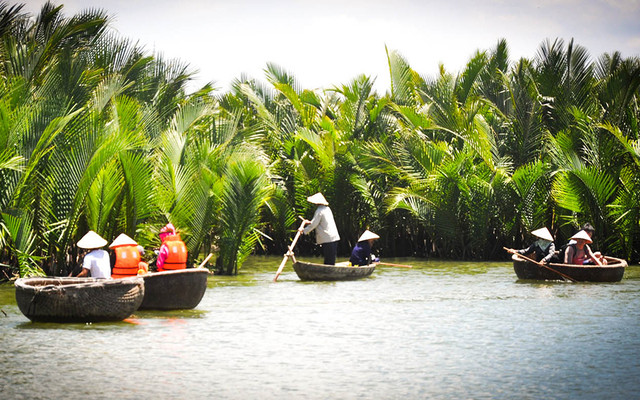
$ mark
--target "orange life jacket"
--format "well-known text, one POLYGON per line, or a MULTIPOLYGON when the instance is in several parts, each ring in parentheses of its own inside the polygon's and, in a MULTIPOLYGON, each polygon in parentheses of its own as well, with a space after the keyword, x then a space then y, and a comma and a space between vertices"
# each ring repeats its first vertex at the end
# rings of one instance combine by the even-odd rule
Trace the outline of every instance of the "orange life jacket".
POLYGON ((139 266, 141 259, 140 253, 136 245, 122 245, 114 248, 116 259, 112 274, 112 278, 117 278, 131 276, 136 276, 138 273, 139 266))
POLYGON ((167 257, 164 262, 162 270, 171 270, 186 269, 186 265, 188 253, 186 246, 178 234, 166 237, 163 244, 167 246, 169 252, 167 257))

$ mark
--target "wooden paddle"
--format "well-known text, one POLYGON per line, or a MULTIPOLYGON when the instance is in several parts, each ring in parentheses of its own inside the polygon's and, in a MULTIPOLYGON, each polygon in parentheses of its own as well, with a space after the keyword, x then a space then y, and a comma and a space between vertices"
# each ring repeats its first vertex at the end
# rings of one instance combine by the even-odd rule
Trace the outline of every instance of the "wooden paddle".
POLYGON ((410 265, 401 264, 397 264, 381 262, 376 262, 376 264, 380 265, 384 265, 388 266, 397 267, 408 268, 412 268, 412 266, 410 265))
POLYGON ((207 262, 213 255, 211 252, 198 267, 199 268, 203 268, 204 266, 207 262))
POLYGON ((517 256, 528 261, 535 264, 548 269, 562 277, 572 282, 577 282, 577 281, 569 276, 558 271, 546 265, 545 264, 534 260, 521 254, 520 254, 513 250, 505 247, 503 247, 504 249, 510 253, 519 255, 517 256))
POLYGON ((281 263, 274 278, 274 282, 276 282, 286 263, 287 259, 291 256, 293 256, 293 249, 295 246, 299 237, 300 237, 301 233, 300 229, 303 229, 306 223, 306 219, 305 221, 304 218, 293 240, 291 245, 288 248, 288 252, 285 254, 281 263))

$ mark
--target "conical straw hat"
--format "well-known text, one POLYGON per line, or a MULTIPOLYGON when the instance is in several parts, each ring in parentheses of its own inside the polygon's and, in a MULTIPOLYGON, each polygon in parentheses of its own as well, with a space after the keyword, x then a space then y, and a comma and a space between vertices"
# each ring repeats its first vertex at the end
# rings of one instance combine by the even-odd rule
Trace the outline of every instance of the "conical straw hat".
POLYGON ((109 248, 114 248, 119 246, 130 245, 137 245, 137 244, 134 240, 124 233, 122 233, 110 244, 109 248))
POLYGON ((592 239, 591 239, 586 231, 582 230, 572 236, 570 239, 575 239, 573 240, 581 239, 585 240, 588 243, 592 243, 592 239))
POLYGON ((103 247, 108 243, 106 240, 101 237, 94 231, 91 230, 86 234, 78 241, 77 246, 81 248, 88 249, 95 249, 103 247))
POLYGON ((546 227, 535 230, 531 232, 531 234, 537 237, 545 240, 552 241, 554 240, 553 237, 549 231, 546 227))
POLYGON ((323 194, 319 192, 307 198, 307 200, 311 203, 315 204, 328 206, 329 205, 323 194))
POLYGON ((364 230, 366 231, 359 237, 358 242, 359 242, 371 239, 379 239, 380 237, 376 234, 368 230, 364 230))

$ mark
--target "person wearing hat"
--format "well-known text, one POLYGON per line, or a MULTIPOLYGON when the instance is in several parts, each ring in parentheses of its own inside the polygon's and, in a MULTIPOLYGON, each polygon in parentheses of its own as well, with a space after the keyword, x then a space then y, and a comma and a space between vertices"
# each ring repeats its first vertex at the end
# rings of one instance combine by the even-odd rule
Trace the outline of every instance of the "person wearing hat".
POLYGON ((380 260, 371 254, 371 249, 373 245, 374 240, 379 239, 378 235, 368 230, 366 230, 359 238, 357 243, 354 247, 351 254, 350 261, 351 265, 356 266, 364 266, 369 265, 373 262, 379 261, 380 260))
POLYGON ((162 228, 159 234, 160 239, 162 242, 157 259, 156 264, 158 271, 171 270, 185 269, 188 255, 186 246, 177 233, 175 228, 170 222, 164 227, 162 228))
POLYGON ((83 249, 90 250, 84 257, 82 270, 77 276, 79 277, 90 276, 94 278, 111 278, 111 271, 110 258, 108 252, 102 249, 108 242, 93 231, 89 231, 77 244, 78 247, 83 249))
POLYGON ((109 247, 114 250, 116 259, 112 274, 113 279, 135 276, 146 273, 148 270, 148 264, 141 260, 141 255, 140 246, 131 238, 127 235, 122 233, 113 241, 109 247))
MULTIPOLYGON (((582 226, 582 230, 586 232, 593 241, 593 236, 595 232, 595 228, 588 222, 582 226)), ((606 259, 602 254, 602 253, 598 251, 594 251, 596 252, 593 252, 594 256, 604 265, 608 263, 606 259)), ((576 244, 576 241, 573 239, 571 239, 566 246, 576 244)))
POLYGON ((316 240, 317 244, 321 245, 323 252, 325 265, 335 265, 337 250, 337 245, 340 238, 334 218, 331 210, 328 206, 329 204, 321 193, 317 193, 307 198, 309 202, 318 206, 311 221, 303 220, 308 226, 299 229, 302 233, 307 234, 314 230, 316 231, 316 240))
POLYGON ((599 266, 603 265, 601 261, 593 253, 587 243, 592 243, 591 237, 589 235, 585 230, 581 230, 572 236, 570 239, 575 240, 575 244, 569 244, 566 249, 564 259, 564 264, 570 264, 581 265, 593 263, 599 266))
POLYGON ((555 254, 555 246, 553 237, 547 228, 543 226, 543 228, 538 229, 531 232, 532 235, 539 238, 527 248, 518 250, 510 249, 513 252, 524 255, 534 253, 535 255, 535 259, 543 263, 548 263, 555 254))

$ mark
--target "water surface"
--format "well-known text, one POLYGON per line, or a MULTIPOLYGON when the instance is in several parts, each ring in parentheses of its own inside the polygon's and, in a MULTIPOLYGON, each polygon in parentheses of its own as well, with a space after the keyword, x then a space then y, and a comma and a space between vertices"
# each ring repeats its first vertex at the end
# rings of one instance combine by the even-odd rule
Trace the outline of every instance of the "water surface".
POLYGON ((412 264, 414 269, 379 267, 370 278, 350 282, 316 283, 299 281, 289 264, 276 284, 272 280, 281 257, 254 257, 244 266, 239 277, 210 277, 205 297, 195 310, 170 312, 140 311, 128 322, 85 324, 57 324, 31 323, 17 308, 12 285, 0 285, 0 368, 2 398, 103 398, 332 399, 544 399, 632 399, 640 392, 640 267, 630 267, 621 283, 518 282, 511 263, 477 263, 424 261, 407 258, 385 261, 412 264))

